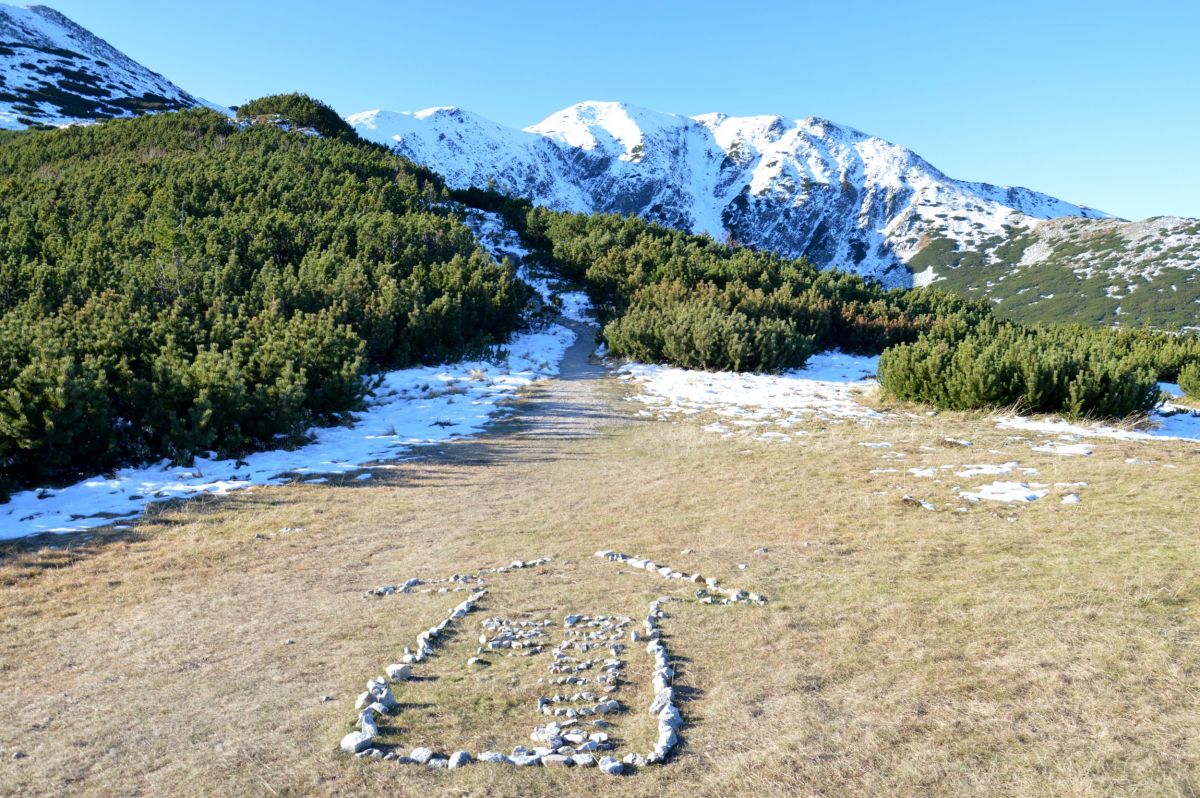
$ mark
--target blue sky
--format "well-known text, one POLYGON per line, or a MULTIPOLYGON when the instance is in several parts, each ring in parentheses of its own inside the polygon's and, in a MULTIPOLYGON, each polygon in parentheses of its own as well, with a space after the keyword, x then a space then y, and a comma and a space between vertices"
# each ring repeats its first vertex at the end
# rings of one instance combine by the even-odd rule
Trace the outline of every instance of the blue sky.
POLYGON ((277 91, 301 90, 328 102, 343 114, 375 108, 414 110, 434 105, 459 105, 508 125, 525 126, 579 100, 616 100, 675 113, 779 114, 791 118, 822 116, 908 146, 953 177, 1025 186, 1131 218, 1170 214, 1200 217, 1200 4, 1185 2, 1087 2, 959 0, 955 2, 720 2, 461 0, 454 2, 342 2, 216 0, 164 3, 160 0, 44 0, 50 5, 193 93, 227 105, 277 91))

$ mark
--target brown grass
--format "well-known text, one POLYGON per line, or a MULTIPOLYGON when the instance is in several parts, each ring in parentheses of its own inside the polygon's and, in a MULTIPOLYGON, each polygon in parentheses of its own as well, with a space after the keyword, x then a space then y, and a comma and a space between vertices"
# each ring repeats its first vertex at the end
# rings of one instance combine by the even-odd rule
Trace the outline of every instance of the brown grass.
MULTIPOLYGON (((1200 795, 1200 586, 1200 532, 1190 500, 1200 487, 1196 446, 1099 441, 1091 458, 1036 454, 982 417, 945 414, 878 425, 831 425, 789 444, 722 438, 699 431, 704 419, 607 425, 597 437, 536 438, 510 423, 364 482, 270 488, 156 511, 130 531, 58 549, 9 545, 0 564, 0 787, 3 794, 180 795, 701 795, 1172 795, 1200 795), (510 749, 540 721, 530 708, 546 663, 503 660, 476 674, 463 667, 483 616, 602 611, 637 615, 672 584, 591 558, 598 548, 614 548, 720 577, 770 596, 768 608, 673 605, 666 629, 687 695, 683 748, 669 764, 618 780, 597 773, 475 766, 451 773, 348 758, 335 752, 357 691, 462 596, 413 594, 364 600, 366 587, 550 554, 554 563, 494 580, 488 601, 423 673, 437 678, 397 691, 408 707, 388 727, 400 745, 510 749), (952 477, 941 484, 907 475, 909 466, 1009 461, 1039 468, 1042 483, 1088 481, 1080 506, 1062 506, 1054 496, 1019 509, 993 505, 929 512, 899 502, 906 492, 953 509, 952 477), (868 474, 899 451, 898 474, 868 474), (971 450, 937 445, 946 436, 974 440, 971 450), (856 445, 876 439, 895 443, 890 451, 856 445)), ((633 656, 624 698, 633 708, 616 732, 637 751, 652 738, 644 657, 633 656)))

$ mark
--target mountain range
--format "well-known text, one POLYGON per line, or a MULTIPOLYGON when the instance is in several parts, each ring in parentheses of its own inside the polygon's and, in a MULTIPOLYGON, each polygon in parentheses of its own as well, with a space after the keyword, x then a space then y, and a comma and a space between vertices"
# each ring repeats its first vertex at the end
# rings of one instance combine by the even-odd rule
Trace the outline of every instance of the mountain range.
MULTIPOLYGON (((444 176, 450 187, 490 187, 558 210, 635 214, 673 227, 861 273, 891 287, 936 285, 995 302, 1001 315, 1027 320, 1070 320, 1179 326, 1200 324, 1200 220, 1163 217, 1130 223, 1095 209, 1030 190, 953 179, 905 147, 825 119, 707 114, 693 117, 657 112, 618 102, 585 102, 572 105, 523 130, 507 127, 460 108, 442 107, 413 112, 371 110, 346 117, 360 136, 385 145, 444 176)), ((49 8, 0 6, 0 128, 67 124, 212 104, 190 94, 49 8)))
POLYGON ((508 129, 459 108, 437 108, 415 113, 372 111, 347 117, 362 136, 391 146, 398 152, 441 173, 453 187, 496 185, 499 190, 562 210, 637 214, 662 224, 851 269, 897 287, 913 283, 905 264, 932 239, 949 238, 964 246, 977 245, 1008 228, 1026 230, 1047 219, 1061 217, 1102 218, 1103 213, 1028 190, 953 180, 906 148, 820 118, 792 121, 776 116, 732 117, 717 113, 691 117, 656 112, 614 102, 585 102, 568 107, 523 130, 508 129))

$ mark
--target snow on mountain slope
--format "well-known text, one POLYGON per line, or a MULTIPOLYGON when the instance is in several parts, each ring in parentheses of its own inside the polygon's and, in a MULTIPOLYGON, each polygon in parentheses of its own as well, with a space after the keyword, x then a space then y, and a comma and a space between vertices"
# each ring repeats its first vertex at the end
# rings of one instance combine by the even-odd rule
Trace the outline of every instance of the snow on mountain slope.
POLYGON ((519 132, 460 109, 440 108, 413 113, 368 112, 347 118, 362 136, 393 146, 398 152, 443 174, 453 187, 494 185, 499 189, 560 210, 637 214, 664 224, 794 256, 806 255, 817 264, 850 268, 893 286, 913 284, 906 264, 932 240, 949 239, 966 250, 1014 229, 1033 229, 1043 220, 1064 216, 1102 218, 1104 213, 1021 188, 1006 188, 951 179, 906 148, 817 117, 792 122, 776 116, 733 117, 712 113, 692 118, 608 102, 585 102, 566 108, 519 132))
POLYGON ((210 104, 184 91, 160 75, 145 68, 55 10, 44 6, 13 6, 0 4, 0 129, 19 129, 35 124, 59 125, 191 107, 210 104))

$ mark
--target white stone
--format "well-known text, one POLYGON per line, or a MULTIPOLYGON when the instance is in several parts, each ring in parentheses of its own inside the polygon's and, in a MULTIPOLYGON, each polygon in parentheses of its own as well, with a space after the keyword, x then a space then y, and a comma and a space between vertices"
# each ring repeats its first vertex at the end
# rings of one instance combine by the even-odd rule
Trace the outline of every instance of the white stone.
POLYGON ((670 704, 658 714, 660 728, 665 727, 675 731, 681 728, 684 724, 683 718, 678 708, 674 705, 670 704))
POLYGON ((407 680, 411 678, 412 674, 411 668, 409 664, 393 664, 386 667, 385 671, 389 679, 394 682, 398 682, 407 680))
POLYGON ((479 753, 478 757, 479 761, 495 764, 506 764, 510 765, 514 763, 510 757, 499 752, 491 751, 479 753))
POLYGON ((343 737, 340 743, 341 750, 347 753, 356 754, 365 750, 371 746, 374 736, 361 731, 356 731, 348 734, 343 737))
POLYGON ((605 756, 600 759, 598 765, 600 770, 604 773, 610 775, 620 775, 624 773, 625 766, 622 762, 610 756, 605 756))
POLYGON ((463 751, 457 751, 448 758, 448 769, 458 769, 470 763, 472 759, 470 753, 463 751))
POLYGON ((421 764, 426 764, 434 757, 434 753, 431 749, 424 747, 420 747, 413 749, 409 756, 415 762, 421 764))

